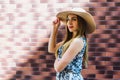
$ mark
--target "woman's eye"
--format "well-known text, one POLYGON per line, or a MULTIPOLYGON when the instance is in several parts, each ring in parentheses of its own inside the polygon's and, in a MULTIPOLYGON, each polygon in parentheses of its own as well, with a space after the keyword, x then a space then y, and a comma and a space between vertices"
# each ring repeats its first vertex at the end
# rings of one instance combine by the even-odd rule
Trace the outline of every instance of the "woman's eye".
POLYGON ((74 18, 71 20, 75 21, 78 19, 74 18))
POLYGON ((77 21, 77 19, 76 18, 72 18, 72 19, 67 18, 66 21, 71 21, 69 20, 73 21, 77 21))

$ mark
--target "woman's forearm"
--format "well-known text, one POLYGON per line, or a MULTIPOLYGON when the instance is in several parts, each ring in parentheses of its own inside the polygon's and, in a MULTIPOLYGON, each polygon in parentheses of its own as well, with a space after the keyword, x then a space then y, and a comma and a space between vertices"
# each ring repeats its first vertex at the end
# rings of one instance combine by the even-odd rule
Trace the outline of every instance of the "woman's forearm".
POLYGON ((54 28, 50 36, 48 47, 48 52, 53 53, 55 52, 56 43, 56 39, 58 30, 56 29, 55 31, 54 28))
POLYGON ((56 47, 56 39, 58 31, 59 25, 60 27, 60 21, 58 17, 54 22, 53 20, 53 27, 52 32, 50 36, 48 47, 48 52, 53 53, 55 53, 56 47))

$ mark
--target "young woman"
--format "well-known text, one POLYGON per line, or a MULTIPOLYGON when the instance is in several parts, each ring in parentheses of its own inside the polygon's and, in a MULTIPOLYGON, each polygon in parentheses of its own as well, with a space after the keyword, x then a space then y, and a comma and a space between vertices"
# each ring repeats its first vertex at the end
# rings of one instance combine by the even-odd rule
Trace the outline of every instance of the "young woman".
POLYGON ((53 30, 51 34, 48 47, 48 51, 51 53, 55 53, 56 59, 54 63, 54 68, 57 73, 56 76, 56 80, 83 80, 81 73, 82 68, 83 64, 86 68, 87 66, 88 57, 87 54, 87 48, 88 44, 87 43, 86 34, 91 33, 95 30, 95 22, 91 14, 90 14, 83 9, 79 8, 76 8, 69 11, 67 11, 59 12, 57 15, 57 20, 55 21, 53 21, 53 30), (60 25, 60 21, 63 21, 61 22, 65 23, 66 35, 63 41, 56 43, 56 40, 58 29, 60 25))

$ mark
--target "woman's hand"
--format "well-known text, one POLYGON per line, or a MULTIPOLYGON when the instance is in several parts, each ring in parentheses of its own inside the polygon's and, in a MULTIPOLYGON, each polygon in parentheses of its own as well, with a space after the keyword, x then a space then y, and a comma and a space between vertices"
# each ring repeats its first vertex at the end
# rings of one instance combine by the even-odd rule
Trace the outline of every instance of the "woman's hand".
POLYGON ((55 30, 59 28, 60 24, 60 19, 58 18, 54 21, 53 22, 53 27, 55 30))

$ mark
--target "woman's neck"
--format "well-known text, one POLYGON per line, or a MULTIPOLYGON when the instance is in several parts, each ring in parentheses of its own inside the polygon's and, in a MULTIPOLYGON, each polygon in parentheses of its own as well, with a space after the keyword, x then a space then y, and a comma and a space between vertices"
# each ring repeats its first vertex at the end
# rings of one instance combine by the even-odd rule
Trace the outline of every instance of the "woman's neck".
POLYGON ((75 38, 77 34, 77 32, 73 32, 72 37, 73 38, 75 38))

